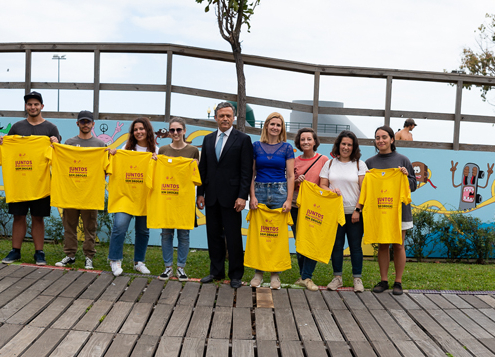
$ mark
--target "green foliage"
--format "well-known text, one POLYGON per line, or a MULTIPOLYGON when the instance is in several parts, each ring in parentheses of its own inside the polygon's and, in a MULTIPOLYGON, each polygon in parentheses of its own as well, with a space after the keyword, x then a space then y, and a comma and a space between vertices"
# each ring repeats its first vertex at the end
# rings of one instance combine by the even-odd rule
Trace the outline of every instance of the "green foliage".
MULTIPOLYGON (((250 18, 254 13, 255 6, 259 5, 261 0, 253 0, 251 3, 246 0, 196 0, 197 3, 201 3, 206 2, 205 12, 210 12, 210 5, 216 5, 218 10, 217 12, 217 16, 220 15, 219 18, 225 24, 231 23, 232 24, 236 23, 236 19, 240 14, 242 18, 242 24, 246 24, 249 32, 251 27, 250 22, 250 18)), ((226 26, 223 30, 227 30, 230 28, 226 26)))
POLYGON ((464 215, 460 213, 455 213, 448 216, 447 215, 442 218, 439 224, 439 241, 443 244, 446 249, 446 255, 449 260, 454 261, 458 261, 469 258, 471 251, 470 241, 472 236, 480 222, 478 218, 474 218, 468 215, 464 215))
POLYGON ((62 240, 64 232, 64 229, 62 219, 59 215, 54 216, 54 215, 49 216, 51 217, 47 217, 44 219, 45 225, 45 238, 47 239, 51 239, 56 243, 57 243, 62 240))
POLYGON ((476 259, 476 264, 484 264, 488 259, 492 257, 494 251, 495 237, 495 228, 488 226, 483 226, 478 218, 478 225, 476 230, 470 237, 470 241, 472 254, 476 259))
POLYGON ((423 208, 416 208, 413 212, 413 219, 414 225, 412 229, 406 231, 405 246, 406 251, 419 261, 421 261, 431 255, 435 249, 438 241, 437 237, 438 233, 437 232, 439 228, 434 216, 437 214, 428 207, 423 208))
POLYGON ((12 226, 12 220, 13 216, 8 213, 8 203, 6 203, 6 200, 4 196, 0 196, 0 236, 5 237, 11 236, 12 226))
POLYGON ((98 211, 97 223, 97 227, 96 234, 100 240, 101 242, 102 238, 102 233, 106 234, 107 238, 107 241, 109 241, 110 236, 113 224, 113 219, 112 215, 108 211, 108 195, 106 192, 105 197, 105 201, 104 210, 100 211, 98 211))

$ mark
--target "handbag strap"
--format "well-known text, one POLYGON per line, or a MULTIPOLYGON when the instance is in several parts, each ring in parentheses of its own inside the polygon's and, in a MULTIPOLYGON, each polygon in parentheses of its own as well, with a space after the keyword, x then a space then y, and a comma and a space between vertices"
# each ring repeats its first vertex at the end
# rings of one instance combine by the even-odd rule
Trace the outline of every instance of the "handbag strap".
POLYGON ((306 174, 316 163, 321 157, 322 156, 321 153, 318 157, 311 165, 303 174, 303 175, 307 175, 306 174))

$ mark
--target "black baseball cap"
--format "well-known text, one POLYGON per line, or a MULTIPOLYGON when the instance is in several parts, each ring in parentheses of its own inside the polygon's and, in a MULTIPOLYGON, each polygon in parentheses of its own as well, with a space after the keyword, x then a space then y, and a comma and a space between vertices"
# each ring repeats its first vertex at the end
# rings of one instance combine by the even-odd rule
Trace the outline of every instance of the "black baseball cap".
POLYGON ((32 98, 39 100, 41 103, 42 105, 43 103, 42 95, 39 92, 33 91, 24 96, 25 103, 27 103, 28 100, 32 98))
POLYGON ((83 119, 94 121, 93 114, 92 112, 86 110, 82 110, 78 115, 77 121, 79 121, 83 119))

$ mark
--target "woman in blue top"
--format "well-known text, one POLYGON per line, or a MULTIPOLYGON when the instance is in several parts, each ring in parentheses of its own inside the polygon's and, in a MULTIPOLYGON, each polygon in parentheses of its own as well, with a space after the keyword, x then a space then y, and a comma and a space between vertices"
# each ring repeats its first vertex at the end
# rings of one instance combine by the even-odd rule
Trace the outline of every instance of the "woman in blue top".
MULTIPOLYGON (((254 160, 253 169, 253 178, 250 195, 250 209, 258 209, 258 203, 262 203, 271 209, 283 208, 283 212, 290 212, 291 208, 292 197, 294 189, 294 151, 292 146, 286 142, 287 138, 284 119, 281 114, 274 112, 269 115, 265 121, 262 132, 260 141, 254 142, 253 147, 254 160)), ((260 287, 263 281, 263 271, 256 270, 255 275, 250 283, 252 287, 260 287)), ((270 287, 273 289, 280 289, 280 280, 278 272, 272 272, 270 287)))

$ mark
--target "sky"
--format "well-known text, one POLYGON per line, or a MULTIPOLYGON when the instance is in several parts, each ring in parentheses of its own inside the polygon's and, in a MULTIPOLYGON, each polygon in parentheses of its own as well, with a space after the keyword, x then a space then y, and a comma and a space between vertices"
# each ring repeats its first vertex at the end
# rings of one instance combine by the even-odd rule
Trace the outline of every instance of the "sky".
MULTIPOLYGON (((253 15, 251 32, 242 31, 242 53, 318 64, 432 71, 450 71, 459 67, 463 47, 477 47, 475 30, 485 19, 485 13, 495 13, 494 1, 477 0, 469 4, 459 0, 413 0, 354 1, 310 0, 304 2, 292 0, 262 0, 253 15)), ((192 0, 143 0, 139 1, 117 0, 73 2, 58 0, 46 0, 41 3, 28 0, 4 0, 0 14, 0 43, 13 42, 119 42, 168 43, 230 51, 230 45, 220 37, 214 12, 204 13, 204 6, 192 0)), ((287 101, 313 99, 313 78, 309 75, 246 66, 247 95, 287 101)), ((101 82, 165 84, 166 55, 102 54, 101 82)), ((172 82, 177 85, 236 93, 236 80, 234 64, 174 56, 172 82)), ((393 81, 392 109, 454 113, 455 88, 445 84, 404 81, 393 81)), ((322 77, 320 100, 344 102, 344 107, 383 109, 385 100, 385 80, 338 77, 322 77)), ((110 92, 101 94, 100 112, 121 112, 135 114, 164 114, 165 98, 164 93, 144 93, 110 92)), ((66 53, 67 60, 61 62, 61 82, 91 82, 93 74, 92 54, 66 53)), ((172 94, 172 115, 200 118, 206 118, 208 109, 219 100, 172 94)), ((418 126, 413 132, 415 140, 452 142, 453 124, 449 122, 417 119, 418 126)), ((0 82, 24 81, 24 56, 20 54, 0 54, 0 82)), ((33 54, 33 81, 57 81, 57 61, 52 60, 53 54, 65 55, 60 52, 33 54)), ((495 128, 492 124, 461 124, 461 142, 477 144, 492 144, 495 128)), ((60 111, 77 111, 92 108, 92 92, 86 91, 61 91, 60 111)), ((462 113, 495 116, 495 107, 482 101, 478 89, 463 92, 462 113)), ((0 90, 0 110, 23 110, 22 90, 0 90)), ((375 128, 383 123, 383 118, 349 117, 368 138, 373 136, 375 128)), ((290 111, 253 105, 256 120, 264 120, 271 111, 280 111, 286 118, 290 118, 290 111)), ((56 110, 56 91, 43 91, 46 110, 56 110)), ((392 118, 392 127, 396 130, 402 127, 404 118, 392 118)))

